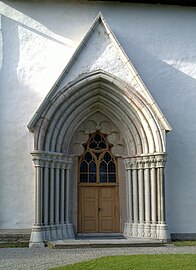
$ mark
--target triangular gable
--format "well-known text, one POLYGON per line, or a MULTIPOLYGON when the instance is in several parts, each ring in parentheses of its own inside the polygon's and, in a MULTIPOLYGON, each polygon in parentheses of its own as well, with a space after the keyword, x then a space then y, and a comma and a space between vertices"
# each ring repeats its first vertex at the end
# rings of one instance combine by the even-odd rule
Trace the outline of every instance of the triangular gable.
POLYGON ((147 101, 152 110, 163 126, 166 131, 170 131, 171 127, 161 112, 155 101, 146 87, 135 68, 106 22, 101 13, 99 13, 92 25, 61 74, 38 109, 28 126, 29 130, 33 130, 37 122, 51 99, 63 88, 77 77, 83 74, 98 70, 103 70, 111 74, 120 78, 129 84, 139 92, 147 101))

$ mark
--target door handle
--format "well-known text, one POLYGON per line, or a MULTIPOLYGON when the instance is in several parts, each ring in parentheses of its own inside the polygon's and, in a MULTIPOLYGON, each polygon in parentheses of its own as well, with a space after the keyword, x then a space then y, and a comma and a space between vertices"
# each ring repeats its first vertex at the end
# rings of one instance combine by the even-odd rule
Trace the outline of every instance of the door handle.
POLYGON ((99 213, 101 210, 100 206, 98 209, 99 213))

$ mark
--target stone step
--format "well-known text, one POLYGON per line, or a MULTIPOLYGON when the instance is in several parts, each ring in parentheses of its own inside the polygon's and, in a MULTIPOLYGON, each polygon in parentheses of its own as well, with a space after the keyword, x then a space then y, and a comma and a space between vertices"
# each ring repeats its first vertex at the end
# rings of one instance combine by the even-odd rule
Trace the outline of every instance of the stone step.
POLYGON ((153 247, 162 246, 165 244, 164 243, 158 240, 146 239, 137 238, 121 239, 108 239, 104 238, 99 240, 95 238, 96 239, 79 239, 65 240, 61 240, 51 241, 47 242, 47 246, 51 248, 58 249, 65 249, 86 248, 110 248, 129 247, 153 247))
POLYGON ((27 229, 28 230, 18 229, 11 229, 5 230, 7 229, 1 229, 0 232, 0 243, 14 243, 25 242, 29 242, 30 236, 30 234, 31 230, 27 229))

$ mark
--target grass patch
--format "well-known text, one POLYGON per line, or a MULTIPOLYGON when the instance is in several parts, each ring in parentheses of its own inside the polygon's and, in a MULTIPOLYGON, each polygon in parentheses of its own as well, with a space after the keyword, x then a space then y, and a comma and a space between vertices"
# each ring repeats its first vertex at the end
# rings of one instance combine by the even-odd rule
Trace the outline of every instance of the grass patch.
POLYGON ((17 243, 0 243, 0 248, 19 248, 28 247, 29 245, 29 243, 27 242, 21 242, 17 243))
POLYGON ((173 241, 172 243, 176 246, 196 246, 196 241, 173 241))
POLYGON ((56 268, 51 268, 50 270, 90 270, 158 270, 196 270, 196 254, 166 254, 164 255, 137 255, 115 256, 110 256, 83 262, 56 268))

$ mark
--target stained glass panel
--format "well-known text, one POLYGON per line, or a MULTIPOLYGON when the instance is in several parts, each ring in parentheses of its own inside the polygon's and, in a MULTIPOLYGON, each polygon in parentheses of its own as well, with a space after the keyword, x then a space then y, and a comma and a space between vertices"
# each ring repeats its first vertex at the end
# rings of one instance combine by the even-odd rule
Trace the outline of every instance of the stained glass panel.
POLYGON ((89 182, 91 183, 95 183, 96 181, 96 173, 90 173, 89 176, 89 182))
POLYGON ((101 136, 98 134, 96 134, 94 138, 94 141, 99 142, 101 141, 101 136))
POLYGON ((110 174, 108 174, 109 182, 111 183, 115 183, 116 181, 116 174, 112 173, 110 174))
POLYGON ((90 152, 87 152, 85 155, 85 159, 88 163, 89 162, 92 160, 92 156, 90 152))
POLYGON ((103 160, 100 164, 99 171, 100 173, 104 172, 102 173, 107 173, 107 165, 103 160))
POLYGON ((104 149, 106 148, 106 144, 104 142, 100 142, 99 144, 99 148, 104 149))
POLYGON ((100 179, 100 183, 104 183, 107 182, 107 174, 105 173, 100 173, 99 177, 100 177, 99 181, 100 179))
POLYGON ((88 174, 81 173, 80 176, 80 181, 81 183, 85 183, 88 182, 88 174))
POLYGON ((91 142, 89 146, 89 148, 93 149, 97 148, 97 143, 93 142, 91 142))
POLYGON ((108 172, 110 173, 111 172, 115 173, 116 170, 115 165, 113 161, 110 161, 108 165, 108 172))
POLYGON ((96 173, 96 166, 95 162, 91 161, 93 162, 90 162, 89 167, 89 172, 93 172, 96 173))
POLYGON ((88 172, 88 164, 84 161, 82 161, 80 165, 80 172, 88 172))
POLYGON ((104 156, 104 160, 107 162, 109 162, 111 160, 111 156, 107 151, 104 156))

